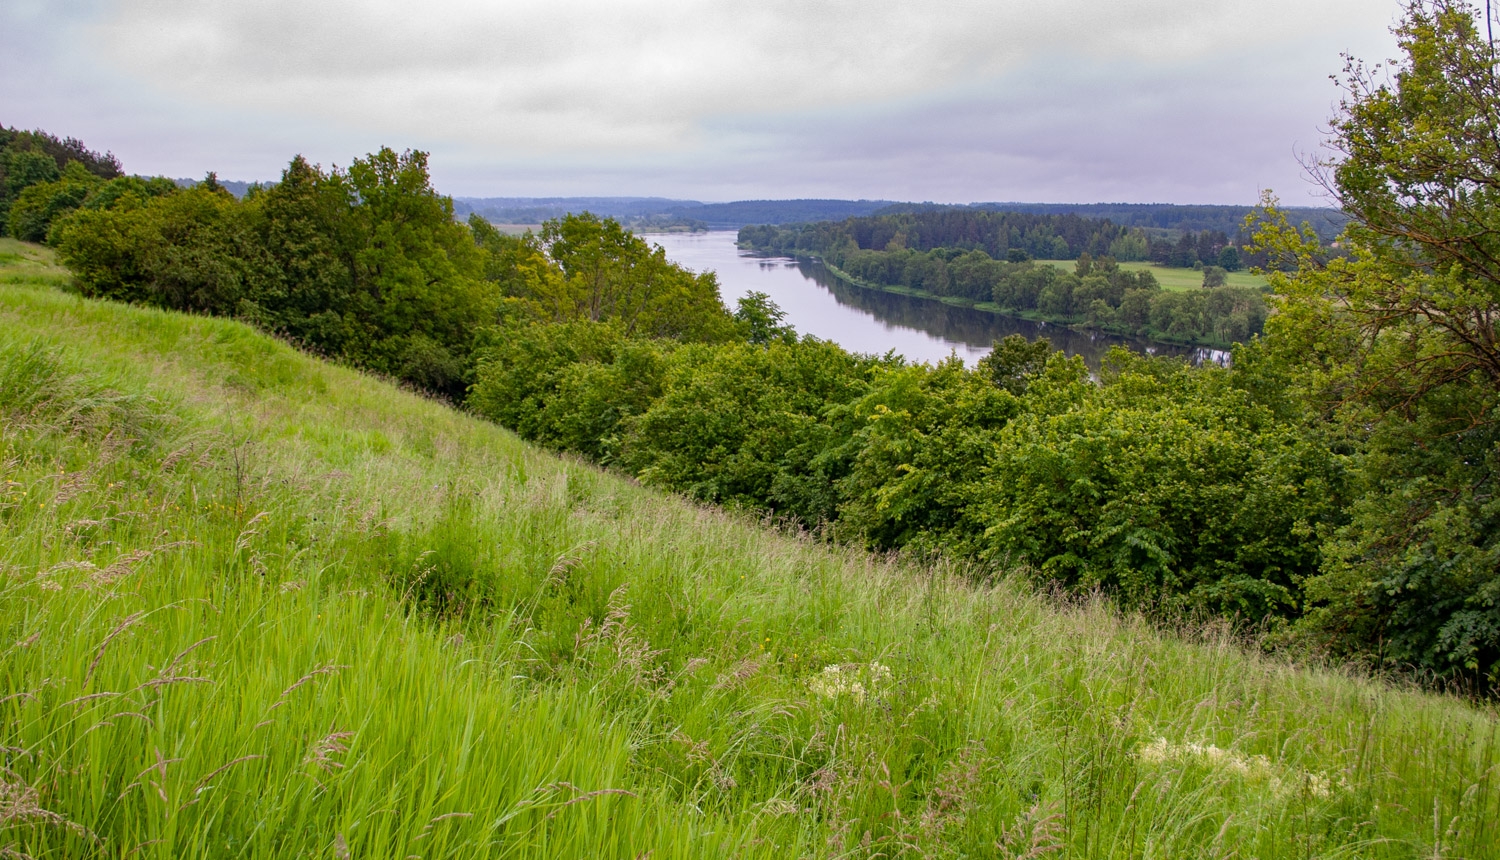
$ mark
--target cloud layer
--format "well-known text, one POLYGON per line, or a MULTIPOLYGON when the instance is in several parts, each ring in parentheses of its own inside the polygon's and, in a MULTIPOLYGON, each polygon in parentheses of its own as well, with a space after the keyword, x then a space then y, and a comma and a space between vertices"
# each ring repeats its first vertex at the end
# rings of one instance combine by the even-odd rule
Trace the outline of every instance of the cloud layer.
MULTIPOLYGON (((1398 9, 1363 0, 1274 0, 1185 3, 1174 0, 947 2, 736 0, 599 0, 292 3, 285 0, 131 0, 72 7, 72 14, 17 0, 0 41, 67 75, 82 107, 135 104, 142 119, 157 117, 224 151, 220 169, 253 167, 268 150, 302 134, 301 151, 377 141, 428 147, 459 193, 657 193, 713 198, 811 193, 927 199, 1127 199, 1160 187, 1160 200, 1241 198, 1295 175, 1294 147, 1312 148, 1335 93, 1326 81, 1342 49, 1377 58, 1390 51, 1386 29, 1398 9)), ((5 65, 7 101, 30 71, 5 65)), ((48 117, 60 113, 29 96, 19 104, 48 117)))

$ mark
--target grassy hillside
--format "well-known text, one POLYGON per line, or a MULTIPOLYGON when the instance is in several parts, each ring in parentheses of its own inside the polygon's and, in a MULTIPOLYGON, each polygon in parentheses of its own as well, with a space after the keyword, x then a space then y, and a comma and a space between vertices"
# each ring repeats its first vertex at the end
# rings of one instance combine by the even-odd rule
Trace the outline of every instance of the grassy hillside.
POLYGON ((1497 715, 1466 703, 1248 656, 1222 635, 1166 636, 1093 602, 1059 607, 1018 587, 800 541, 732 515, 694 507, 521 443, 508 432, 343 368, 315 361, 236 323, 83 300, 62 292, 42 250, 7 244, 0 259, 0 666, 0 855, 16 857, 860 857, 1500 857, 1497 715))

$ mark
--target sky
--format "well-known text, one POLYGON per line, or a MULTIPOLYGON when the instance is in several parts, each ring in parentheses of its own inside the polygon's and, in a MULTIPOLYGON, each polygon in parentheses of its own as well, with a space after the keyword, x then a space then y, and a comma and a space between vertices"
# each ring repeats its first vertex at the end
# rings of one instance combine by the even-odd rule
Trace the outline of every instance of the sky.
POLYGON ((1327 203, 1303 164, 1328 154, 1321 146, 1337 106, 1344 53, 1375 63, 1395 55, 1396 0, 745 0, 351 0, 319 3, 306 0, 3 0, 0 4, 0 123, 75 137, 118 156, 130 173, 274 180, 293 155, 336 166, 383 146, 429 151, 435 187, 454 196, 657 196, 711 201, 813 197, 926 201, 1253 203, 1266 188, 1293 206, 1327 203))

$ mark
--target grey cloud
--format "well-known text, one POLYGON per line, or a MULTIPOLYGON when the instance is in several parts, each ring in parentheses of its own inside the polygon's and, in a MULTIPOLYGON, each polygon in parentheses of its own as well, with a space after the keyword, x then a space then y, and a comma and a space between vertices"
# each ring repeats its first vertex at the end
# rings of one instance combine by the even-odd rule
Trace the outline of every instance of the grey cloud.
POLYGON ((1301 183, 1293 149, 1313 150, 1334 94, 1325 77, 1338 68, 1340 49, 1377 59, 1391 52, 1386 28, 1397 10, 1363 0, 1275 0, 1186 3, 1164 0, 1098 0, 927 3, 658 0, 515 2, 432 0, 428 3, 134 0, 63 6, 19 0, 0 9, 0 121, 50 127, 117 151, 132 169, 190 176, 215 168, 225 177, 270 178, 298 151, 325 165, 383 146, 428 148, 439 187, 460 194, 660 194, 707 199, 780 196, 887 197, 965 202, 984 199, 1245 201, 1263 184, 1296 192, 1301 183))
POLYGON ((123 0, 99 32, 100 42, 120 66, 170 92, 226 104, 335 118, 350 125, 445 135, 523 153, 687 147, 700 143, 703 122, 721 114, 752 115, 889 102, 1000 74, 1057 50, 1152 65, 1189 61, 1231 45, 1272 44, 1301 28, 1326 27, 1368 5, 1367 0, 1189 3, 1161 0, 1125 2, 953 2, 917 4, 888 0, 794 3, 783 0, 555 0, 547 3, 434 0, 421 4, 378 2, 309 5, 281 0, 239 0, 210 4, 187 0, 123 0))

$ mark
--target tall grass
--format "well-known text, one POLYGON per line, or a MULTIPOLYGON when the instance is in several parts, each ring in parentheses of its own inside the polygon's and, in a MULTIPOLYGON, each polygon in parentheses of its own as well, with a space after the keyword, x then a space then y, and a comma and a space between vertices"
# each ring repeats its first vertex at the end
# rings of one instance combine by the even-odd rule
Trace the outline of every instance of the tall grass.
POLYGON ((504 431, 347 370, 308 359, 237 324, 85 301, 43 286, 0 283, 0 748, 0 855, 38 857, 1044 857, 1500 857, 1495 713, 1468 703, 1248 655, 1225 635, 1167 636, 1092 601, 1059 606, 1008 582, 837 550, 647 491, 582 464, 536 452, 504 431))

